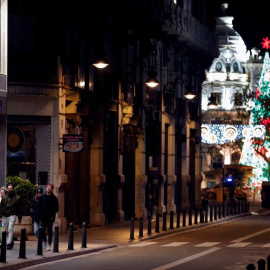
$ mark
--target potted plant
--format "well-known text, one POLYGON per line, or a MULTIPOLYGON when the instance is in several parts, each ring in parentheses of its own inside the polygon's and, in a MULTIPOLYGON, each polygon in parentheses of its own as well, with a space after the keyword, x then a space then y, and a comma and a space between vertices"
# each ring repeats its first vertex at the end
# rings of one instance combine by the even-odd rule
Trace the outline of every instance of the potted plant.
POLYGON ((14 234, 20 233, 22 228, 26 228, 26 233, 28 234, 32 233, 33 230, 32 225, 32 219, 30 215, 30 212, 31 200, 35 194, 37 186, 38 185, 32 184, 29 180, 16 176, 8 176, 6 179, 6 186, 8 186, 8 184, 13 183, 16 194, 20 197, 22 205, 22 219, 21 224, 18 224, 18 219, 16 219, 16 223, 14 227, 14 234))

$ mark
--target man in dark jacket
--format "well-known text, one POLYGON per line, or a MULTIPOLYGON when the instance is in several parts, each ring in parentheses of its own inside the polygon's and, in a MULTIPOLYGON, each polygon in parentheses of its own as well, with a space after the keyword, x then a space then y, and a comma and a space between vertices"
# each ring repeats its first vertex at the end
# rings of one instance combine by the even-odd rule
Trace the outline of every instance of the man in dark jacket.
POLYGON ((8 191, 7 195, 4 195, 1 201, 0 206, 0 214, 2 217, 2 222, 6 232, 7 232, 7 249, 12 249, 14 244, 13 237, 13 228, 15 224, 16 218, 17 215, 18 217, 18 221, 19 225, 21 223, 22 215, 22 207, 20 197, 15 193, 14 186, 11 182, 9 185, 8 183, 8 191))
MULTIPOLYGON (((34 233, 38 240, 40 222, 40 216, 38 206, 38 202, 40 198, 43 194, 43 189, 40 187, 38 187, 36 191, 36 193, 34 197, 32 198, 31 202, 30 213, 32 217, 34 225, 34 233)), ((43 242, 43 248, 45 248, 47 240, 46 237, 45 233, 42 238, 43 242)))
POLYGON ((47 250, 49 251, 51 250, 52 236, 52 229, 56 214, 59 210, 59 206, 58 199, 54 194, 53 191, 54 185, 50 184, 49 183, 46 187, 46 193, 41 196, 38 202, 38 209, 40 217, 40 226, 45 229, 44 230, 44 235, 47 227, 48 231, 48 243, 47 250))

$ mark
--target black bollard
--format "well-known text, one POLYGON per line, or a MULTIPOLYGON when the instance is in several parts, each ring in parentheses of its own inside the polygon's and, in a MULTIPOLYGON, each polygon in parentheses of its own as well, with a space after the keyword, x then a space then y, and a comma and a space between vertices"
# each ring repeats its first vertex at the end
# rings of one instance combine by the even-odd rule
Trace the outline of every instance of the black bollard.
POLYGON ((148 215, 148 235, 151 235, 152 233, 151 220, 151 215, 148 215))
POLYGON ((249 212, 250 210, 250 202, 247 202, 246 212, 249 212))
POLYGON ((241 202, 239 200, 237 203, 238 210, 238 214, 240 214, 241 210, 240 212, 241 202))
POLYGON ((139 222, 139 238, 142 238, 143 236, 143 217, 140 217, 139 222))
POLYGON ((174 215, 173 211, 170 211, 170 229, 174 229, 173 222, 173 215, 174 215))
POLYGON ((183 218, 182 225, 184 228, 186 225, 186 210, 184 209, 183 211, 183 215, 182 220, 183 218))
POLYGON ((247 264, 249 265, 245 268, 248 270, 254 270, 257 268, 253 265, 255 264, 247 264))
POLYGON ((207 224, 208 220, 208 207, 206 207, 205 212, 205 221, 207 224))
POLYGON ((225 217, 225 205, 223 201, 222 206, 222 216, 225 217))
POLYGON ((258 266, 258 270, 265 270, 266 261, 263 259, 261 259, 257 261, 258 266))
POLYGON ((72 223, 69 225, 69 234, 68 245, 68 249, 66 250, 74 250, 73 246, 74 242, 74 227, 72 223))
POLYGON ((167 219, 166 221, 167 216, 167 212, 163 212, 163 226, 162 230, 165 231, 167 231, 167 219))
POLYGON ((198 224, 198 211, 196 207, 195 209, 195 213, 194 216, 195 214, 194 219, 194 224, 198 224))
POLYGON ((2 238, 1 249, 0 262, 6 262, 6 239, 7 235, 6 231, 3 231, 2 234, 2 238))
POLYGON ((213 221, 213 208, 214 207, 210 206, 210 221, 213 221))
POLYGON ((180 210, 177 210, 177 216, 176 227, 179 228, 180 228, 180 210))
POLYGON ((44 228, 40 227, 39 228, 38 238, 37 245, 37 255, 43 255, 42 242, 44 232, 44 228))
POLYGON ((214 205, 214 220, 217 220, 217 207, 218 206, 214 205))
POLYGON ((267 270, 270 270, 270 254, 267 258, 267 270))
POLYGON ((26 230, 27 229, 23 228, 21 230, 21 238, 20 242, 19 257, 17 258, 26 259, 26 230))
POLYGON ((134 240, 135 239, 134 236, 134 218, 131 218, 130 229, 130 240, 134 240))
POLYGON ((200 223, 204 223, 204 217, 203 210, 204 209, 200 208, 200 223))
POLYGON ((54 232, 54 239, 53 252, 54 252, 58 253, 59 251, 59 226, 57 225, 55 225, 54 232))
POLYGON ((227 201, 226 208, 227 212, 227 216, 231 215, 230 214, 229 207, 229 203, 227 201))
POLYGON ((156 221, 155 228, 155 232, 159 233, 159 214, 157 211, 156 216, 156 221))
POLYGON ((233 215, 233 202, 231 200, 229 204, 230 210, 230 215, 233 215))
POLYGON ((189 226, 193 225, 192 224, 192 210, 190 207, 189 212, 189 226))
POLYGON ((219 203, 218 208, 218 218, 221 219, 221 205, 219 203))
POLYGON ((86 229, 86 225, 85 221, 82 225, 82 246, 80 247, 85 248, 87 247, 87 236, 86 229))
POLYGON ((245 212, 244 211, 244 203, 246 202, 242 201, 241 204, 241 213, 245 212))

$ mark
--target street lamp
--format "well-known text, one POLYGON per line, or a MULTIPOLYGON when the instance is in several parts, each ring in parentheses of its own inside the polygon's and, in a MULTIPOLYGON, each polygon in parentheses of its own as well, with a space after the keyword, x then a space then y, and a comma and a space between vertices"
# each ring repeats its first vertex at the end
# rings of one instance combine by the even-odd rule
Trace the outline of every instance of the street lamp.
POLYGON ((217 107, 216 100, 216 99, 213 93, 211 93, 211 95, 208 100, 209 100, 209 101, 208 105, 207 105, 209 109, 215 109, 217 107))
POLYGON ((157 73, 154 69, 153 67, 149 70, 148 74, 148 78, 145 83, 148 87, 153 88, 154 88, 159 85, 159 81, 156 79, 157 73))
POLYGON ((197 95, 193 92, 188 90, 184 93, 184 97, 187 99, 191 100, 195 98, 196 96, 197 95))
POLYGON ((104 58, 100 58, 102 59, 98 59, 93 63, 93 67, 94 66, 97 68, 102 69, 108 66, 109 65, 108 61, 104 58))

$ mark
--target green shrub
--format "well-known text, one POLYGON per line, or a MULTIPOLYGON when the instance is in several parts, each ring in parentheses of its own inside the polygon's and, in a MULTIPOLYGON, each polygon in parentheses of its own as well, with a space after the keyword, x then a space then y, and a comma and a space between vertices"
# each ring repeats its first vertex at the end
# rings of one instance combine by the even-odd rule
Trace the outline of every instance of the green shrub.
POLYGON ((31 200, 35 194, 37 186, 39 186, 31 183, 30 181, 17 176, 8 176, 6 179, 6 188, 11 182, 14 186, 14 188, 16 193, 21 199, 21 200, 23 207, 23 216, 31 215, 30 214, 30 210, 31 200))

